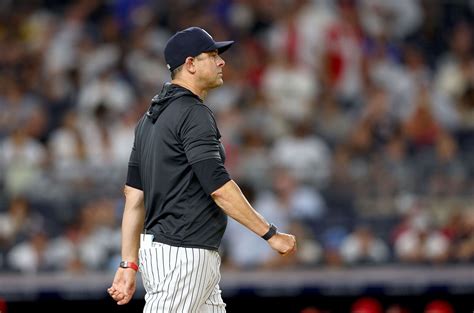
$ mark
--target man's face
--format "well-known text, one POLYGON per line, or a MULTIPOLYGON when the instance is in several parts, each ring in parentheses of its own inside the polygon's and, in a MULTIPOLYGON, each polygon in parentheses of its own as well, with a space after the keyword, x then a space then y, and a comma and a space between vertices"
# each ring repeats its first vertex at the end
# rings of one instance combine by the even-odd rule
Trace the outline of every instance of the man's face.
POLYGON ((223 84, 223 69, 225 62, 220 56, 216 49, 215 51, 205 52, 202 53, 195 58, 196 73, 200 82, 207 88, 210 89, 218 87, 223 84))

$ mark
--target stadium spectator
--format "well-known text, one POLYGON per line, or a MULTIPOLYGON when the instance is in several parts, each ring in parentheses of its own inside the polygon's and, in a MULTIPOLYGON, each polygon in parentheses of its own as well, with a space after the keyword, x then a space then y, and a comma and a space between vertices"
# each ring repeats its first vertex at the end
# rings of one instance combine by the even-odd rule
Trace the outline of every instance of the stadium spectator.
POLYGON ((326 142, 312 132, 311 124, 307 121, 300 121, 293 126, 293 130, 288 136, 282 137, 277 139, 270 153, 271 161, 277 166, 288 168, 295 177, 297 179, 306 184, 314 185, 318 188, 323 188, 328 182, 331 166, 330 149, 326 142))
POLYGON ((435 226, 431 216, 423 209, 419 210, 416 209, 410 213, 395 239, 394 244, 395 255, 400 261, 408 263, 423 263, 432 264, 445 263, 449 257, 449 239, 435 226))
POLYGON ((389 260, 389 248, 381 238, 376 237, 371 228, 367 225, 360 225, 355 228, 356 229, 345 238, 341 246, 341 254, 345 263, 349 265, 366 264, 379 264, 389 260))
POLYGON ((39 182, 43 170, 47 162, 47 151, 43 144, 28 134, 26 127, 20 124, 16 126, 16 129, 0 143, 0 166, 3 170, 5 191, 7 195, 13 196, 22 193, 30 192, 34 185, 39 182))

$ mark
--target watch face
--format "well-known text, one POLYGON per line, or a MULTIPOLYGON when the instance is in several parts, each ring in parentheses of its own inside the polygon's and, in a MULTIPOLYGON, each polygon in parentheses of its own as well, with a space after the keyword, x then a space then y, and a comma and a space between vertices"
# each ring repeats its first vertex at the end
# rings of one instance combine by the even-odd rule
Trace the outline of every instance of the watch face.
POLYGON ((125 261, 121 261, 119 267, 122 268, 130 268, 136 271, 140 270, 139 269, 138 265, 133 262, 125 261))

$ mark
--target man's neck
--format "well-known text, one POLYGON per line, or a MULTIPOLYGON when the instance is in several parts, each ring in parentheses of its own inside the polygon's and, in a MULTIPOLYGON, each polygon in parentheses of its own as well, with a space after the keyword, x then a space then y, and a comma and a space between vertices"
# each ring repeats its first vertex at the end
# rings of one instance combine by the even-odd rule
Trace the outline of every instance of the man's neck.
POLYGON ((204 100, 207 95, 207 90, 202 89, 197 87, 196 85, 191 82, 182 79, 176 78, 172 80, 171 83, 174 84, 178 85, 189 90, 196 95, 202 100, 204 100))

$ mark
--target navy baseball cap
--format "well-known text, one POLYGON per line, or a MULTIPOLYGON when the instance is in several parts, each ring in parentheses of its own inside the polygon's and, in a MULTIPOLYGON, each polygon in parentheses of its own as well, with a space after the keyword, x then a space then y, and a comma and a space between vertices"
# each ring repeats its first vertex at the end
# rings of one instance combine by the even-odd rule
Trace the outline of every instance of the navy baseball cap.
POLYGON ((167 42, 164 51, 164 56, 169 70, 172 71, 184 63, 187 57, 194 57, 204 52, 216 50, 220 54, 227 50, 235 41, 228 41, 216 42, 208 32, 201 28, 197 27, 189 27, 174 34, 167 42))

